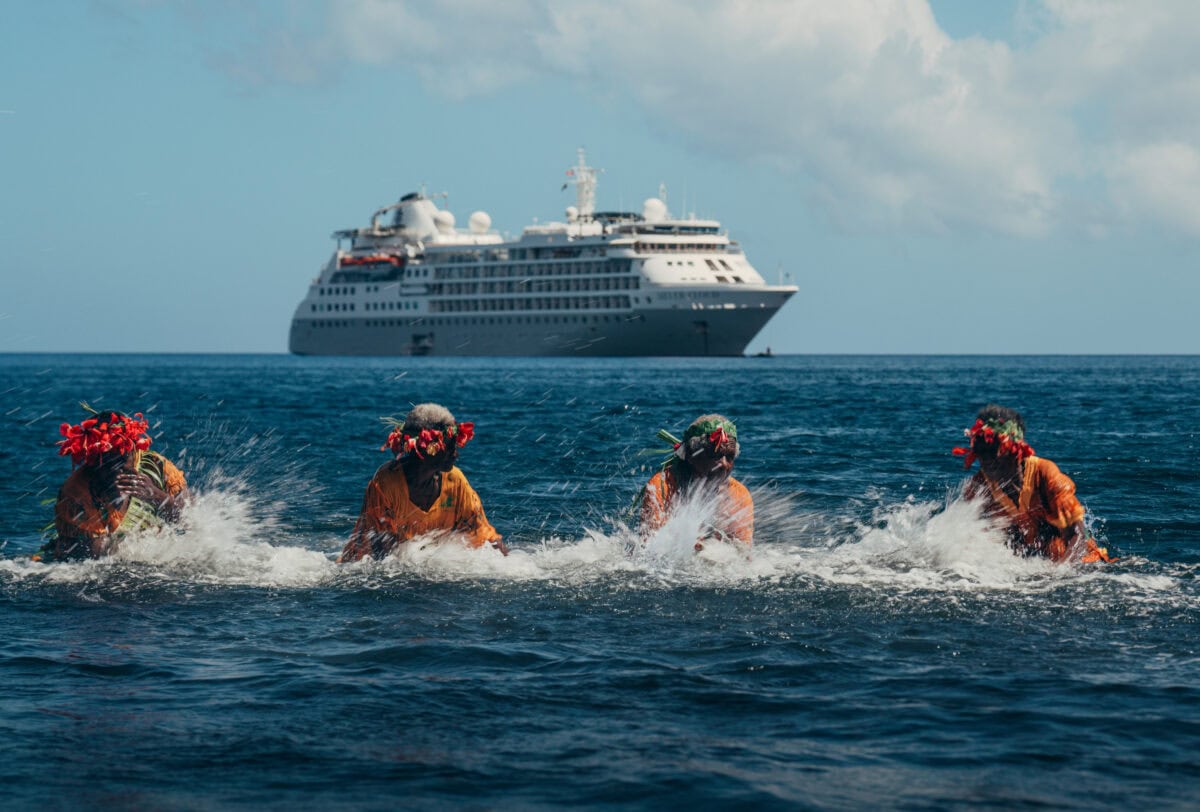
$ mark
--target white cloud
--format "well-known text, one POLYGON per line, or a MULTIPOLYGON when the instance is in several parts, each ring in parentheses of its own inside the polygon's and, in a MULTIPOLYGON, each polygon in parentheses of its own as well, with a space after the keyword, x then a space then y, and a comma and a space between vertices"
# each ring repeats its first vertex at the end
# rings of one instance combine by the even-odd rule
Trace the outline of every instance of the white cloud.
POLYGON ((1167 225, 1193 237, 1200 237, 1200 152, 1193 145, 1177 142, 1165 142, 1137 148, 1128 152, 1111 168, 1110 175, 1115 201, 1129 216, 1167 225))
MULTIPOLYGON (((1019 235, 1042 235, 1057 229, 1093 229, 1097 220, 1162 223, 1196 235, 1195 177, 1188 163, 1200 147, 1200 68, 1191 39, 1200 26, 1200 4, 1185 0, 1139 4, 1102 0, 1031 0, 1019 9, 1024 33, 1015 45, 976 37, 954 40, 939 27, 926 0, 656 0, 517 0, 505 4, 476 0, 345 0, 330 3, 326 40, 310 50, 328 59, 415 70, 431 89, 454 99, 494 93, 540 76, 568 77, 598 95, 631 97, 665 131, 706 150, 779 167, 800 177, 838 220, 920 225, 935 230, 965 225, 1019 235), (1071 189, 1099 187, 1108 196, 1079 205, 1071 189)), ((304 49, 290 49, 289 73, 303 76, 293 57, 304 49)))

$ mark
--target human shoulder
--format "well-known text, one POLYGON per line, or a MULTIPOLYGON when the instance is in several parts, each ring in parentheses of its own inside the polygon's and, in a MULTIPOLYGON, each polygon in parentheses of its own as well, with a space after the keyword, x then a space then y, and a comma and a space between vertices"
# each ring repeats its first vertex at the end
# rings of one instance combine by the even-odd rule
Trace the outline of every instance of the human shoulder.
POLYGON ((750 500, 751 496, 747 487, 737 479, 731 476, 728 480, 728 486, 732 494, 740 498, 750 500))
POLYGON ((84 502, 90 493, 91 470, 86 467, 78 467, 71 472, 60 488, 58 495, 58 502, 71 501, 84 502))
POLYGON ((368 497, 373 494, 386 499, 396 499, 407 498, 408 489, 407 480, 402 466, 397 461, 390 461, 380 466, 375 472, 367 486, 368 497))
POLYGON ((186 479, 181 469, 162 454, 152 451, 145 451, 144 453, 160 471, 164 488, 170 493, 175 494, 187 487, 186 479))
POLYGON ((1025 459, 1025 465, 1029 466, 1033 466, 1035 476, 1042 480, 1051 481, 1062 479, 1070 480, 1070 478, 1060 470, 1056 463, 1048 459, 1035 456, 1025 459))
POLYGON ((448 472, 444 476, 444 483, 443 487, 458 490, 474 490, 465 475, 456 465, 448 472))
POLYGON ((670 462, 653 475, 647 484, 647 487, 653 487, 657 489, 664 489, 672 490, 676 489, 681 480, 680 471, 681 462, 672 459, 670 462))
POLYGON ((81 466, 72 471, 64 482, 62 487, 64 490, 76 488, 82 485, 86 485, 92 479, 92 469, 85 466, 81 466))
POLYGON ((973 500, 981 495, 989 492, 989 484, 985 475, 981 471, 977 471, 967 479, 962 494, 967 501, 973 500))
POLYGON ((667 469, 663 469, 654 473, 647 482, 646 488, 651 489, 659 489, 667 484, 667 469))
POLYGON ((379 481, 396 479, 405 480, 403 468, 397 461, 393 460, 384 463, 378 467, 372 478, 373 481, 379 481))

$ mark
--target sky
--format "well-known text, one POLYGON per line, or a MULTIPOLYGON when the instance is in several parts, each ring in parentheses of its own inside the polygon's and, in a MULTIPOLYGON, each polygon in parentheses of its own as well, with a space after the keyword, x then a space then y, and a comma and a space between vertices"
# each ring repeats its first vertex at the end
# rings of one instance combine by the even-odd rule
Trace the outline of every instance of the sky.
POLYGON ((489 212, 494 227, 515 237, 530 222, 561 219, 574 194, 560 188, 581 146, 599 175, 599 208, 637 209, 664 184, 672 213, 719 219, 765 278, 800 289, 748 348, 786 353, 1199 353, 1200 287, 1200 4, 1187 0, 1140 3, 1073 0, 839 0, 438 0, 273 0, 60 0, 9 4, 0 15, 0 352, 285 352, 291 314, 333 249, 332 231, 366 225, 373 211, 416 189, 440 192, 461 225, 475 209, 489 212))

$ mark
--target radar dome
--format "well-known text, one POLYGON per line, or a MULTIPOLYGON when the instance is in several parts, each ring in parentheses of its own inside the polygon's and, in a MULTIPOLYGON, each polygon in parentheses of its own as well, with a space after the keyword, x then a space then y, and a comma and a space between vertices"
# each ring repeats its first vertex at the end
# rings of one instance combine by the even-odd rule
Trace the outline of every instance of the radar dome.
POLYGON ((451 212, 444 210, 438 210, 434 216, 434 221, 439 232, 448 233, 452 231, 455 225, 455 217, 451 212))
POLYGON ((659 198, 647 198, 643 204, 643 217, 646 222, 658 222, 666 219, 668 214, 666 203, 659 198))
POLYGON ((578 209, 574 206, 569 206, 565 208, 565 213, 568 223, 575 223, 578 219, 578 209))
POLYGON ((480 211, 474 211, 469 218, 469 226, 471 233, 480 234, 487 232, 491 225, 491 218, 486 212, 480 211))

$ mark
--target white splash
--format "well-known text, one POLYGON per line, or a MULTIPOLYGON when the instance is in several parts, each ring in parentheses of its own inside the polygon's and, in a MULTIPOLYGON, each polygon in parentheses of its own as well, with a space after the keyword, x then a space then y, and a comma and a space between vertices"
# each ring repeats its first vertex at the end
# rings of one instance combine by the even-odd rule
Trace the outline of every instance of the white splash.
POLYGON ((455 538, 427 537, 408 542, 385 560, 335 564, 345 537, 294 536, 267 502, 259 502, 244 488, 198 493, 179 527, 124 540, 115 555, 104 560, 46 565, 16 558, 0 560, 0 573, 19 580, 40 579, 47 583, 86 583, 124 578, 298 589, 359 587, 408 579, 454 582, 540 582, 573 587, 614 581, 629 589, 667 586, 753 588, 778 585, 797 591, 831 585, 866 589, 885 594, 1007 592, 1036 595, 1065 586, 1101 587, 1140 602, 1195 601, 1196 596, 1180 594, 1183 576, 1145 566, 1059 566, 1043 560, 1016 558, 1005 545, 1001 532, 989 528, 974 506, 962 501, 881 503, 867 522, 844 516, 824 517, 797 509, 798 499, 756 492, 760 520, 754 546, 750 550, 737 543, 707 542, 699 553, 693 548, 713 517, 713 499, 685 499, 662 528, 645 536, 617 521, 606 529, 586 528, 576 538, 511 539, 508 557, 489 547, 473 550, 455 538))

